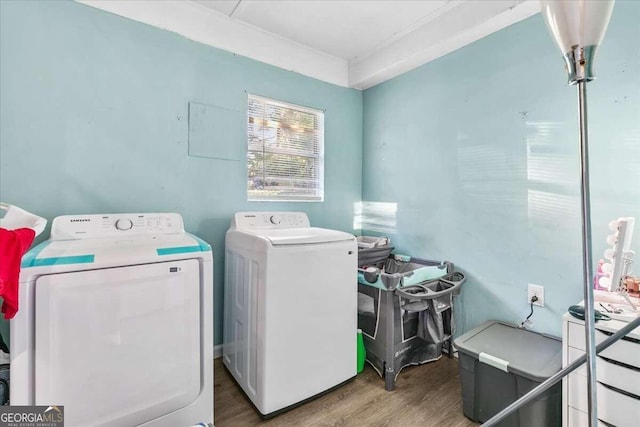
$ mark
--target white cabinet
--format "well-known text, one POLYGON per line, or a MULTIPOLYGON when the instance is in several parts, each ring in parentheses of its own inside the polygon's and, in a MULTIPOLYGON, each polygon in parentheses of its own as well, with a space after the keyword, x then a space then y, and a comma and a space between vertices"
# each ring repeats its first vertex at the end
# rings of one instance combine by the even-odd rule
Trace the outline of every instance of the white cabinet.
MULTIPOLYGON (((637 426, 640 419, 640 328, 636 328, 633 332, 598 354, 596 361, 597 391, 597 404, 599 425, 620 427, 637 426)), ((563 426, 578 427, 588 426, 587 389, 586 364, 563 379, 563 426)), ((566 313, 563 318, 563 368, 585 353, 584 322, 566 313)), ((600 343, 627 323, 615 320, 596 322, 596 342, 600 343)))

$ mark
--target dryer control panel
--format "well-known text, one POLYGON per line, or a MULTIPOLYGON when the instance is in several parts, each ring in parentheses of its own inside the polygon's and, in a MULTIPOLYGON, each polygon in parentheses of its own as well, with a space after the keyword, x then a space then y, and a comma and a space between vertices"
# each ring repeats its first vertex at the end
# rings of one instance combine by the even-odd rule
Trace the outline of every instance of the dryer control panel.
POLYGON ((109 214, 87 215, 68 215, 56 217, 53 221, 51 232, 51 240, 85 239, 91 238, 142 235, 147 234, 173 234, 184 233, 183 219, 179 213, 135 213, 133 214, 109 214))
POLYGON ((246 229, 263 228, 303 228, 310 227, 310 223, 306 214, 302 212, 239 212, 234 215, 231 226, 232 229, 238 229, 242 230, 246 229))

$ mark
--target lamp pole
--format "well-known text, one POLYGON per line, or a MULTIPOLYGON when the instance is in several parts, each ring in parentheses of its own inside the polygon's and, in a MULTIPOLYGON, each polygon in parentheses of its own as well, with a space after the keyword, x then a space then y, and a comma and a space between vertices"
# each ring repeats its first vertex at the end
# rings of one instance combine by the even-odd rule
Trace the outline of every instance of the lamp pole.
POLYGON ((586 88, 586 83, 594 79, 593 62, 596 50, 600 44, 607 28, 615 0, 588 1, 584 0, 540 0, 542 14, 555 42, 563 54, 570 84, 577 84, 579 107, 579 126, 581 198, 583 276, 583 291, 585 311, 585 335, 588 389, 587 394, 589 426, 594 427, 598 425, 597 408, 595 330, 593 280, 593 266, 591 248, 591 219, 589 177, 588 134, 586 88))
POLYGON ((595 334, 594 299, 593 287, 590 283, 593 277, 593 266, 591 248, 591 225, 589 171, 587 116, 586 93, 586 81, 577 82, 579 104, 581 175, 581 194, 582 236, 584 301, 585 311, 585 339, 587 354, 587 372, 588 390, 587 397, 589 416, 589 426, 594 427, 598 425, 597 406, 595 334))

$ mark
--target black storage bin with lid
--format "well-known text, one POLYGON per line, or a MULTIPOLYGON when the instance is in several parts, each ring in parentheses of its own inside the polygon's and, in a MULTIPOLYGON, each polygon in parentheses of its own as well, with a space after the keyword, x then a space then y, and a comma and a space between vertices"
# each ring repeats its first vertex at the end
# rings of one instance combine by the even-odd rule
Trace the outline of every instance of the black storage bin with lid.
MULTIPOLYGON (((459 352, 459 371, 462 390, 463 410, 465 416, 475 421, 484 422, 515 401, 560 370, 562 366, 562 345, 559 339, 519 328, 502 322, 489 321, 455 339, 454 343, 459 352)), ((562 414, 562 394, 561 381, 501 422, 499 426, 528 427, 544 427, 561 426, 562 414)))

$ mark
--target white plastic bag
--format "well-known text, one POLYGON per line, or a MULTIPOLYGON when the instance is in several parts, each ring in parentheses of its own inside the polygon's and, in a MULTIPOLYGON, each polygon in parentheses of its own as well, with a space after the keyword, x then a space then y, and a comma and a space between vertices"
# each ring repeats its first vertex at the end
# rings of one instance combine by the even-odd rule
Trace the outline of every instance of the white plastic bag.
POLYGON ((4 217, 0 218, 0 228, 4 228, 9 230, 13 230, 19 228, 30 228, 34 230, 36 234, 36 236, 43 232, 47 223, 46 219, 30 213, 22 209, 12 205, 0 202, 0 210, 5 211, 4 217))

